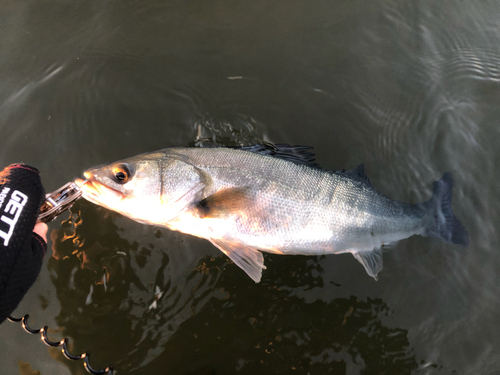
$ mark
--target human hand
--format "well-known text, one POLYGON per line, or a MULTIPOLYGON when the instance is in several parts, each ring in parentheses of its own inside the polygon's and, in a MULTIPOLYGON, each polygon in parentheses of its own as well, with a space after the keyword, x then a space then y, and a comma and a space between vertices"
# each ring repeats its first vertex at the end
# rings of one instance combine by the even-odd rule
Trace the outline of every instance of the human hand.
POLYGON ((48 229, 48 225, 42 222, 37 222, 35 225, 34 229, 33 231, 37 234, 44 239, 45 242, 47 242, 47 238, 46 236, 48 229))
POLYGON ((46 249, 46 241, 47 225, 42 223, 36 224, 40 206, 45 200, 45 193, 40 178, 38 170, 23 164, 14 164, 5 168, 0 174, 0 323, 4 320, 15 308, 36 279, 40 270, 46 249))

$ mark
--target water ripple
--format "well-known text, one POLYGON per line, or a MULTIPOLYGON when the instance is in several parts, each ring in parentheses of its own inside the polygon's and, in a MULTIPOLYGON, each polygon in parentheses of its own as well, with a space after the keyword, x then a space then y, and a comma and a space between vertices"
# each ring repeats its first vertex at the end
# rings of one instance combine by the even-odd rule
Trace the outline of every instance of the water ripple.
MULTIPOLYGON (((126 220, 117 215, 89 205, 84 202, 78 202, 70 218, 62 222, 61 229, 53 231, 53 255, 48 267, 56 270, 57 277, 53 279, 58 285, 58 297, 65 301, 57 320, 66 335, 71 336, 83 329, 100 333, 105 337, 109 328, 109 321, 124 321, 127 327, 124 333, 127 338, 119 347, 117 355, 112 361, 116 367, 124 366, 130 370, 148 363, 163 351, 162 347, 179 328, 181 324, 195 315, 212 299, 225 299, 228 295, 215 286, 220 277, 220 270, 228 261, 223 257, 204 256, 202 251, 191 251, 176 234, 149 227, 128 226, 126 220), (125 220, 126 231, 116 225, 125 220), (97 231, 85 225, 89 220, 97 231), (164 249, 165 243, 169 243, 169 249, 164 249), (150 234, 154 229, 155 235, 150 234)), ((91 343, 82 338, 79 343, 93 347, 96 343, 91 343)), ((108 350, 105 355, 109 359, 112 354, 108 350)), ((99 353, 94 358, 99 362, 99 353)))

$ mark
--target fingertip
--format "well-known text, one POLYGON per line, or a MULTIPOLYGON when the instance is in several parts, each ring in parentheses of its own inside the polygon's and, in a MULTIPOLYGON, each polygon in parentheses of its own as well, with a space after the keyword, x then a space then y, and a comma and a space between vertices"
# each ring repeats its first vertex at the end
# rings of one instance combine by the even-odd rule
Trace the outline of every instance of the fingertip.
POLYGON ((47 224, 46 224, 42 222, 38 222, 35 226, 33 231, 43 238, 45 242, 47 242, 47 238, 46 233, 47 235, 48 228, 47 224))

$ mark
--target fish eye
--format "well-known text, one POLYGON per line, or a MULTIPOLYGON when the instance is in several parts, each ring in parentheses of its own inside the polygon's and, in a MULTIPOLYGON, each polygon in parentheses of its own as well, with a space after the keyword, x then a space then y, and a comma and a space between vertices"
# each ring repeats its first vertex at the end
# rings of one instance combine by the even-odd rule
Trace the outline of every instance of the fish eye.
POLYGON ((126 164, 121 164, 116 166, 112 169, 113 179, 114 181, 120 184, 123 184, 127 182, 131 177, 131 172, 129 166, 126 164))

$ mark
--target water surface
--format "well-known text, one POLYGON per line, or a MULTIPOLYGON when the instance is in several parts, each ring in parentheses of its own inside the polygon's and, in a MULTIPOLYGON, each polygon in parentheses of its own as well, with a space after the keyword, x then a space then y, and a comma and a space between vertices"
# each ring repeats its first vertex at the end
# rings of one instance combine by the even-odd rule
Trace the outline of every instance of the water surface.
MULTIPOLYGON (((500 47, 499 4, 493 1, 442 1, 436 4, 417 1, 155 1, 21 2, 6 0, 0 13, 0 166, 20 161, 39 167, 47 191, 54 190, 89 167, 172 145, 246 145, 263 141, 314 146, 319 165, 330 170, 349 169, 363 162, 375 188, 394 199, 414 203, 430 199, 432 183, 448 170, 455 178, 453 209, 470 233, 471 245, 465 249, 433 239, 412 237, 384 254, 384 268, 376 283, 350 254, 315 257, 266 255, 262 282, 257 285, 207 241, 152 226, 144 226, 82 200, 50 225, 49 251, 38 280, 14 314, 30 313, 33 326, 50 325, 52 338, 70 337, 74 353, 89 351, 94 368, 113 364, 118 373, 146 374, 286 374, 294 372, 304 374, 496 374, 500 368, 499 308, 500 258, 498 254, 499 192, 495 169, 499 156, 500 47)), ((58 350, 47 348, 16 324, 5 322, 0 327, 0 362, 5 373, 17 373, 26 366, 45 374, 84 374, 82 363, 67 361, 58 350)))

